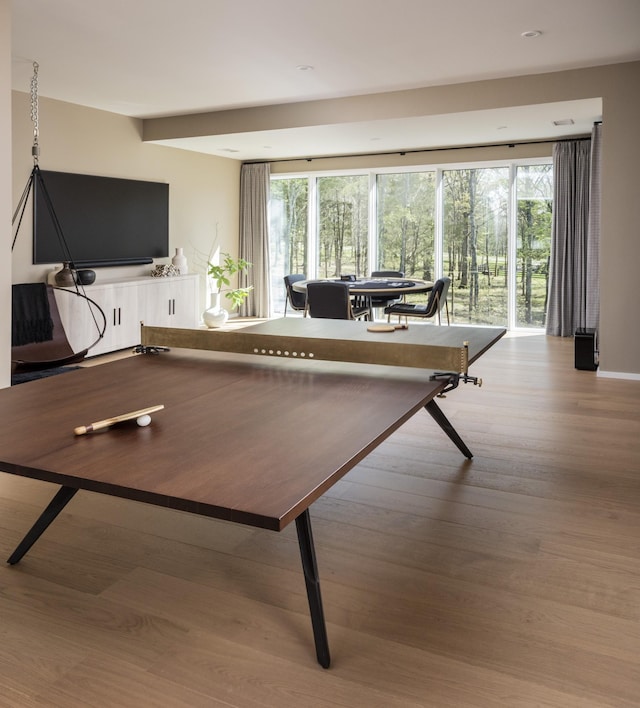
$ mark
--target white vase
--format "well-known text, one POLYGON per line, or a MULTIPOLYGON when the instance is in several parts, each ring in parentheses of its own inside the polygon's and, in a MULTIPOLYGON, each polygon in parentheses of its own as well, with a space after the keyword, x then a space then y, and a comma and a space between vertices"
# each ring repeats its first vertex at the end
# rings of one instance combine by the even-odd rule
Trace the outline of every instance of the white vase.
POLYGON ((205 325, 209 328, 215 328, 223 326, 228 321, 228 312, 220 304, 220 292, 212 292, 211 295, 210 307, 203 313, 202 318, 205 325))
POLYGON ((176 248, 176 252, 172 259, 172 264, 177 268, 181 275, 184 275, 188 273, 188 268, 187 259, 183 252, 183 248, 176 248))

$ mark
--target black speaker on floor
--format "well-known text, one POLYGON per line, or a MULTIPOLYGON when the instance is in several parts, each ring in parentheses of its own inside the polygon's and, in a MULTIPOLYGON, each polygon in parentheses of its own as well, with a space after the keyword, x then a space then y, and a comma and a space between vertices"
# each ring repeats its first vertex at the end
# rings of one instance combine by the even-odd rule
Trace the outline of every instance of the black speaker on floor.
POLYGON ((598 367, 598 362, 596 340, 596 333, 595 329, 577 329, 574 336, 575 348, 575 368, 581 370, 586 370, 595 371, 598 367))

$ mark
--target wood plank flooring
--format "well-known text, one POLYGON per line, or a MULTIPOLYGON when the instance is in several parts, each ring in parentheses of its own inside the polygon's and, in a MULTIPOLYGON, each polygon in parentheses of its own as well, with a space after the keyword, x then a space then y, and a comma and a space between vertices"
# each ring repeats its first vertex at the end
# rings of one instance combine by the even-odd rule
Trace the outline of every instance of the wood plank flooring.
MULTIPOLYGON (((481 389, 463 385, 440 403, 475 455, 467 462, 425 412, 415 416, 311 508, 332 659, 328 672, 316 663, 294 524, 278 535, 81 491, 17 567, 0 566, 0 707, 106 708, 181 707, 483 707, 627 708, 640 706, 640 382, 605 379, 573 368, 573 341, 537 335, 505 338, 471 369, 484 380, 481 389)), ((51 485, 0 474, 0 553, 6 558, 55 491, 51 485)))

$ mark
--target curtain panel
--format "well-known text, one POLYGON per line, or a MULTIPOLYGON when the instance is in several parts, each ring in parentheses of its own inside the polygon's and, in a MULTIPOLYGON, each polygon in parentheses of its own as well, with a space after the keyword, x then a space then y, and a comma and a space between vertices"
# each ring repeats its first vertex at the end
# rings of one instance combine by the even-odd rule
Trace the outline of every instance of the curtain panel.
POLYGON ((270 187, 270 166, 266 163, 242 165, 240 180, 240 233, 239 256, 253 264, 247 274, 241 274, 239 281, 240 287, 253 286, 252 292, 240 309, 240 316, 268 317, 270 312, 269 271, 269 262, 268 206, 270 187))
POLYGON ((550 263, 550 276, 546 331, 548 335, 563 336, 573 336, 576 329, 586 327, 586 309, 587 293, 590 287, 587 277, 587 256, 588 248, 591 157, 591 139, 558 142, 554 146, 553 156, 554 174, 554 209, 552 229, 552 243, 550 263))
POLYGON ((587 253, 586 264, 587 280, 585 324, 587 328, 597 330, 599 326, 600 296, 600 241, 601 231, 600 222, 601 200, 601 137, 602 125, 598 122, 593 129, 591 143, 591 159, 587 253))

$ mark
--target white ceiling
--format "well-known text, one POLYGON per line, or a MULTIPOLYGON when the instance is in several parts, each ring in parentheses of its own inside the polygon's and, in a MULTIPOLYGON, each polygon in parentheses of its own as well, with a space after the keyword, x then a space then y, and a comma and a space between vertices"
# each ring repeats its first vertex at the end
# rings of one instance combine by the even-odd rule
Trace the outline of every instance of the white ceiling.
MULTIPOLYGON (((350 96, 576 68, 640 59, 640 0, 458 0, 446 3, 424 0, 111 0, 12 0, 13 89, 28 92, 33 60, 39 63, 39 95, 134 117, 146 118, 350 96), (528 39, 520 36, 527 30, 540 30, 541 36, 528 39)), ((169 144, 242 160, 393 151, 443 146, 544 139, 589 132, 600 111, 599 101, 575 101, 559 104, 442 116, 184 139, 169 144), (571 117, 575 124, 557 128, 552 121, 571 117)))

